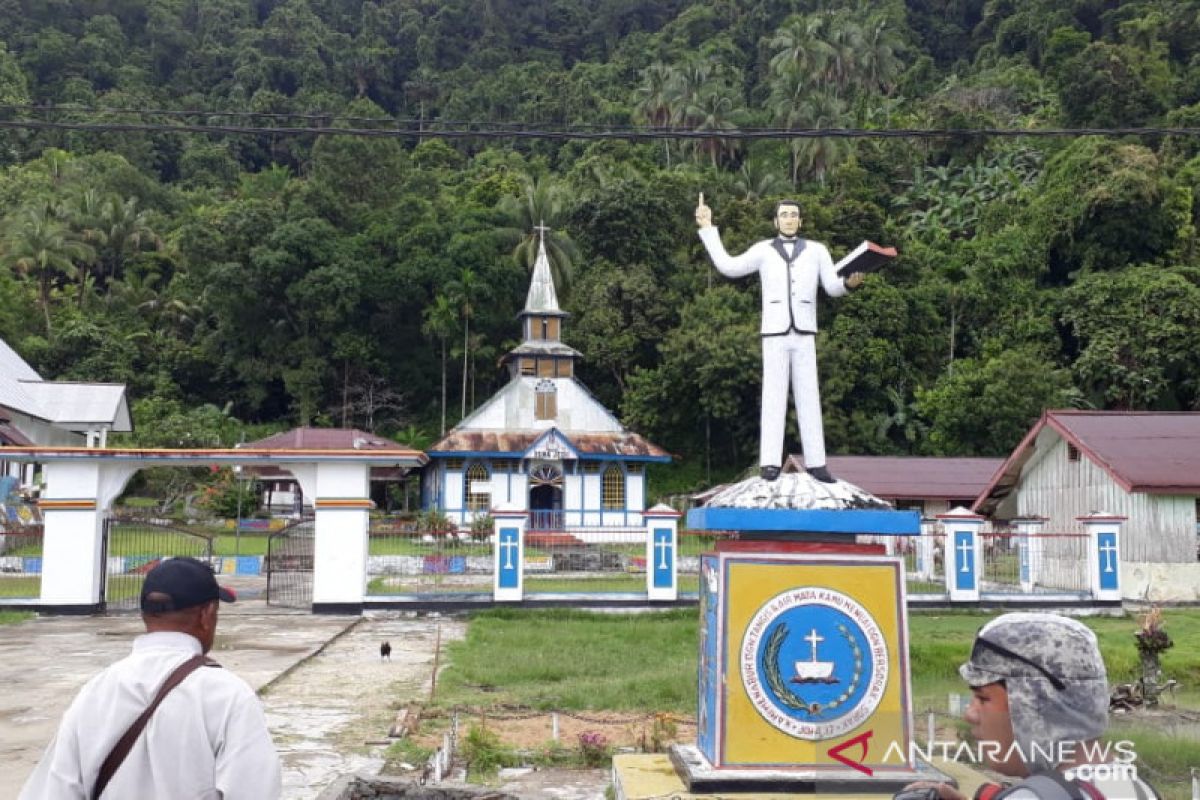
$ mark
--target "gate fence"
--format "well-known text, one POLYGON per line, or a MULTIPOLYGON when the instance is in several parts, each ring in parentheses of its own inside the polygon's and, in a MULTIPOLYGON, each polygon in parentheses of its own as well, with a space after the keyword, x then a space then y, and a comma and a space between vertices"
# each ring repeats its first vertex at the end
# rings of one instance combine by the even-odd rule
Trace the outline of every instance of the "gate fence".
MULTIPOLYGON (((1085 533, 1023 533, 1000 530, 980 532, 980 591, 990 596, 1078 593, 1084 595, 1091 592, 1087 576, 1089 535, 1085 533)), ((916 536, 860 537, 860 541, 883 543, 890 554, 904 557, 907 591, 911 595, 943 595, 947 594, 945 568, 945 535, 939 528, 916 536)))
MULTIPOLYGON (((370 518, 365 593, 367 597, 451 595, 451 599, 465 595, 489 595, 493 592, 495 558, 491 525, 461 531, 452 522, 439 529, 410 515, 370 518)), ((599 594, 646 595, 646 528, 571 528, 557 530, 531 529, 525 533, 524 588, 525 594, 599 594)), ((711 549, 718 536, 708 532, 679 532, 678 592, 688 594, 698 591, 699 554, 711 549)))
POLYGON ((14 525, 10 527, 0 527, 0 598, 13 599, 34 599, 41 596, 41 569, 43 549, 43 526, 39 523, 27 525, 14 525))
POLYGON ((300 520, 270 535, 267 544, 267 552, 263 568, 267 577, 266 600, 268 605, 307 609, 311 609, 314 565, 314 522, 310 520, 300 520))
POLYGON ((108 611, 133 611, 139 608, 140 596, 146 573, 167 557, 189 556, 210 562, 213 552, 212 537, 172 525, 167 520, 120 517, 112 516, 104 520, 103 542, 104 552, 103 597, 108 611))

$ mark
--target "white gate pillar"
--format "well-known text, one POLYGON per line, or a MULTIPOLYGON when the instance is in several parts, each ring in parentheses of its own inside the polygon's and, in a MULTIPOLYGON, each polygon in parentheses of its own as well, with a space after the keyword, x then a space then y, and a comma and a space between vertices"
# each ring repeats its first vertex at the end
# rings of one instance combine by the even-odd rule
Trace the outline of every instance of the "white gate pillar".
POLYGON ((123 463, 105 463, 98 459, 47 461, 43 466, 46 483, 45 492, 38 502, 43 518, 44 529, 40 601, 39 605, 43 610, 61 613, 91 613, 101 609, 104 599, 101 595, 105 565, 103 558, 103 533, 105 512, 140 465, 123 463))
POLYGON ((920 524, 920 534, 916 542, 916 577, 922 581, 929 582, 933 580, 936 572, 935 562, 936 558, 936 538, 934 533, 937 523, 934 519, 923 517, 920 524))
POLYGON ((369 464, 364 462, 318 462, 315 466, 315 493, 311 495, 315 506, 312 608, 315 613, 361 613, 364 601, 367 559, 369 514, 373 504, 369 497, 369 464))
POLYGON ((647 599, 673 601, 678 599, 678 523, 681 513, 664 504, 659 504, 642 513, 646 530, 646 563, 647 599))
POLYGON ((1088 566, 1090 578, 1089 583, 1093 597, 1098 600, 1121 600, 1121 583, 1120 530, 1127 517, 1095 512, 1089 515, 1077 518, 1088 534, 1088 566))
POLYGON ((493 596, 495 601, 521 601, 523 597, 523 586, 525 535, 529 514, 523 510, 517 510, 512 506, 503 506, 490 511, 494 521, 493 552, 494 563, 493 596))
POLYGON ((1044 542, 1040 535, 1046 519, 1042 517, 1031 516, 1013 520, 1013 524, 1018 534, 1019 558, 1019 581, 1022 592, 1027 594, 1032 593, 1040 578, 1043 562, 1044 542))
POLYGON ((960 507, 935 518, 943 524, 946 533, 944 562, 947 591, 951 602, 972 602, 980 599, 981 550, 979 533, 985 521, 983 517, 960 507))

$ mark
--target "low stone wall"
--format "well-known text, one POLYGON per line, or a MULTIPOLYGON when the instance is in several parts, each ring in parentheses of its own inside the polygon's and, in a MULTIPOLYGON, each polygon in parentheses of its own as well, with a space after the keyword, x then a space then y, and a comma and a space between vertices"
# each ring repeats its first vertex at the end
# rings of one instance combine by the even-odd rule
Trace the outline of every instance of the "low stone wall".
POLYGON ((1121 582, 1123 599, 1160 603, 1191 603, 1200 602, 1200 563, 1122 562, 1121 567, 1121 582))

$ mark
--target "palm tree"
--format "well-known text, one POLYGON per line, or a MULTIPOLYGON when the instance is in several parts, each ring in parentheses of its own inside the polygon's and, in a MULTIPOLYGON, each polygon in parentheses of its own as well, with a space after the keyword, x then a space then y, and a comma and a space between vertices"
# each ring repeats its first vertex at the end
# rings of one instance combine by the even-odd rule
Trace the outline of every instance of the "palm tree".
POLYGON ((39 303, 43 311, 47 335, 51 327, 49 307, 52 286, 60 276, 72 281, 80 275, 78 264, 91 260, 95 254, 93 249, 75 237, 63 222, 56 218, 51 208, 41 206, 26 209, 8 225, 0 247, 4 262, 23 275, 36 281, 38 286, 39 303))
POLYGON ((572 239, 559 229, 566 217, 569 194, 565 185, 548 176, 536 178, 525 177, 520 197, 505 196, 498 206, 510 224, 498 232, 503 238, 514 244, 512 255, 516 263, 531 272, 535 264, 539 246, 543 232, 547 256, 556 285, 562 291, 568 291, 572 280, 574 263, 579 251, 572 239))
POLYGON ((125 263, 129 256, 147 247, 159 250, 164 244, 150 224, 151 212, 138 208, 138 200, 135 196, 123 200, 114 194, 108 198, 101 208, 101 219, 104 237, 104 257, 101 262, 101 278, 110 279, 120 277, 125 263))
POLYGON ((772 72, 779 76, 789 69, 794 69, 811 83, 816 83, 819 77, 826 73, 832 54, 831 48, 824 40, 824 17, 816 15, 806 17, 795 15, 788 18, 767 44, 774 53, 769 62, 772 72))
MULTIPOLYGON (((673 121, 673 115, 676 109, 674 99, 680 77, 676 69, 659 61, 640 71, 642 82, 635 90, 634 94, 637 114, 653 128, 667 128, 673 121)), ((666 167, 670 167, 669 139, 663 139, 666 167)))
POLYGON ((474 304, 482 284, 475 273, 471 268, 464 268, 457 280, 451 281, 447 287, 448 293, 458 307, 463 321, 463 341, 462 354, 463 364, 460 420, 466 417, 468 384, 468 368, 470 361, 470 320, 473 314, 474 304))
POLYGON ((447 381, 447 341, 456 324, 454 304, 448 296, 440 294, 434 298, 434 302, 423 310, 424 322, 421 330, 427 335, 438 339, 441 346, 441 425, 440 434, 444 436, 446 431, 447 381))
MULTIPOLYGON (((695 102, 687 107, 687 116, 694 121, 695 131, 721 133, 733 130, 738 126, 731 120, 743 110, 738 104, 732 91, 723 85, 709 85, 704 86, 695 102)), ((722 157, 734 150, 734 145, 730 140, 721 136, 700 139, 697 150, 708 154, 712 167, 717 168, 722 157)))

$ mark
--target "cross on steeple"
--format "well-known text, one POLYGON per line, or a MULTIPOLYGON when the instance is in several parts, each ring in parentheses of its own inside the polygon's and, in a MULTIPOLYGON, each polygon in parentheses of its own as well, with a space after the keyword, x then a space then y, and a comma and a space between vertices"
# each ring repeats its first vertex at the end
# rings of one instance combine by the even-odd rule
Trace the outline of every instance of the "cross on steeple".
POLYGON ((538 232, 540 243, 544 246, 545 233, 552 229, 544 225, 544 220, 539 220, 539 225, 534 226, 534 230, 538 232))

